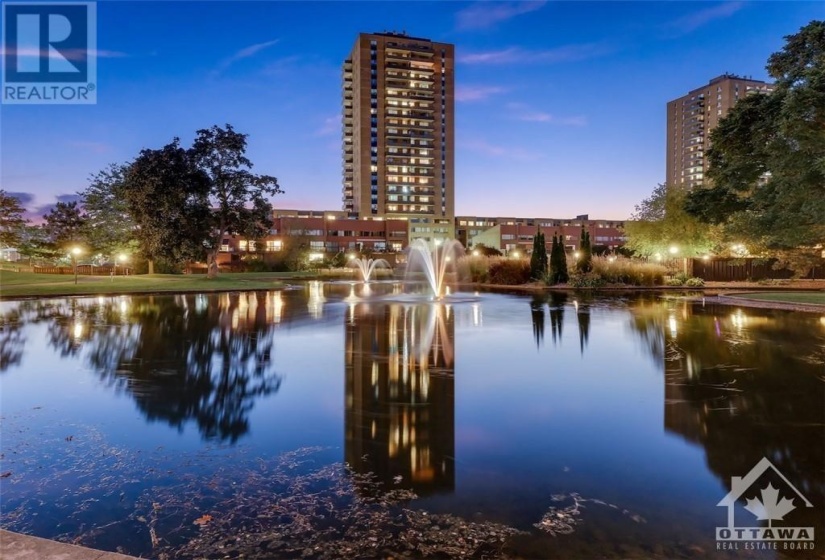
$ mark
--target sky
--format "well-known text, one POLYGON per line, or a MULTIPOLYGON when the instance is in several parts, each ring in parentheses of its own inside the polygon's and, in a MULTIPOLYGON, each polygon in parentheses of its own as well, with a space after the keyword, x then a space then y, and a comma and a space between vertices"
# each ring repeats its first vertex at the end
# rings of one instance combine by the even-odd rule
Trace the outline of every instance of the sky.
POLYGON ((275 175, 285 193, 272 199, 277 208, 341 210, 341 67, 359 32, 398 31, 456 45, 456 215, 569 218, 582 213, 598 219, 625 219, 665 176, 665 104, 725 72, 766 79, 766 58, 784 45, 783 37, 825 14, 823 2, 588 2, 431 2, 102 1, 98 3, 98 72, 96 105, 0 105, 0 188, 18 194, 34 218, 40 216, 58 200, 70 200, 86 187, 90 175, 112 163, 131 161, 143 148, 159 148, 176 137, 189 146, 198 129, 229 123, 248 136, 248 154, 258 173, 275 175))

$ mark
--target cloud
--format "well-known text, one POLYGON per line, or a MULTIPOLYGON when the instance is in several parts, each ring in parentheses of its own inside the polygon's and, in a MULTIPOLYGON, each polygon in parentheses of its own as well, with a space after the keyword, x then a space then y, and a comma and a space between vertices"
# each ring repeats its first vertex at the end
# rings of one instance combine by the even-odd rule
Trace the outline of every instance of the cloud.
POLYGON ((474 139, 472 140, 462 141, 460 145, 462 148, 482 154, 486 156, 500 158, 513 159, 525 161, 531 161, 541 158, 539 154, 516 147, 507 147, 491 144, 484 140, 480 139, 474 139))
POLYGON ((713 21, 729 17, 736 13, 744 6, 744 2, 736 1, 730 1, 696 11, 679 18, 670 22, 665 25, 666 29, 681 35, 689 33, 713 21))
MULTIPOLYGON (((330 136, 336 134, 341 133, 342 129, 342 118, 340 114, 324 118, 321 126, 315 131, 315 136, 330 136)), ((340 148, 340 144, 334 144, 340 148)))
POLYGON ((586 116, 560 116, 545 112, 535 110, 525 103, 517 102, 511 102, 506 104, 506 108, 510 110, 515 119, 527 122, 533 122, 544 123, 563 126, 575 126, 579 127, 588 125, 586 116))
POLYGON ((535 11, 543 7, 547 2, 543 0, 536 0, 532 1, 504 2, 479 2, 456 13, 456 26, 459 30, 482 29, 527 13, 535 11))
POLYGON ((507 88, 495 86, 461 85, 456 87, 455 100, 461 102, 467 102, 483 100, 488 98, 494 95, 506 92, 507 88))
POLYGON ((7 196, 17 199, 18 203, 25 208, 34 201, 35 197, 32 193, 24 192, 6 192, 7 196))
POLYGON ((224 72, 235 63, 239 61, 253 56, 263 50, 278 43, 280 39, 278 39, 268 41, 254 44, 246 47, 239 50, 229 57, 221 61, 216 69, 211 72, 213 77, 217 77, 224 72))
POLYGON ((608 54, 612 49, 603 44, 595 43, 588 44, 577 44, 565 45, 549 49, 537 50, 529 50, 518 47, 511 47, 499 50, 464 54, 458 57, 458 62, 466 64, 492 64, 544 63, 548 64, 579 61, 608 54))

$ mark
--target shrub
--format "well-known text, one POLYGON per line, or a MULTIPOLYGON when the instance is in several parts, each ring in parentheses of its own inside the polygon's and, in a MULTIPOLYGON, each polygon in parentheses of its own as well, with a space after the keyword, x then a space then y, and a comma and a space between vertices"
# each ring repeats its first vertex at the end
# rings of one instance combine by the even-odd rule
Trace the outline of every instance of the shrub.
POLYGON ((530 282, 531 278, 529 260, 521 259, 493 258, 490 263, 488 273, 488 281, 493 284, 508 285, 518 285, 530 282))
POLYGON ((705 283, 703 279, 698 277, 691 277, 693 278, 689 278, 685 281, 685 285, 689 287, 703 287, 705 283))
POLYGON ((598 288, 604 286, 606 282, 600 274, 596 272, 589 272, 585 273, 576 273, 570 276, 568 284, 572 287, 577 288, 598 288))
POLYGON ((242 262, 243 262, 243 270, 246 272, 269 272, 272 267, 262 259, 255 257, 250 258, 244 258, 242 262))
POLYGON ((617 284, 641 286, 648 286, 663 285, 664 277, 667 270, 664 266, 631 259, 621 258, 612 261, 604 257, 596 257, 592 258, 593 273, 598 274, 607 284, 617 284))
POLYGON ((673 277, 675 278, 670 278, 665 281, 665 285, 668 286, 683 286, 684 282, 683 283, 680 279, 673 277))
POLYGON ((486 283, 489 278, 490 258, 483 256, 468 256, 460 259, 457 263, 457 269, 458 277, 463 281, 467 281, 475 283, 486 283))

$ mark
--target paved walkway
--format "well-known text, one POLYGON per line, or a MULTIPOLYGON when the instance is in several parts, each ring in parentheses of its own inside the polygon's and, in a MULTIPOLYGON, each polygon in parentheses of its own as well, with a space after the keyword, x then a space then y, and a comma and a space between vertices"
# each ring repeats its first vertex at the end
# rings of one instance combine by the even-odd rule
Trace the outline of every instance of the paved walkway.
POLYGON ((0 557, 4 560, 133 560, 133 557, 110 552, 106 552, 16 533, 0 530, 0 557))

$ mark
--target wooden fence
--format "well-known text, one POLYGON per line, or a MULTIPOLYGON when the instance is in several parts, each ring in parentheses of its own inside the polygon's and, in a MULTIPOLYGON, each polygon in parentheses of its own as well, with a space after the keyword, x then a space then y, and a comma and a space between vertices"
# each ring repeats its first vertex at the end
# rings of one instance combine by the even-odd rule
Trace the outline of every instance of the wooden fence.
MULTIPOLYGON (((692 259, 692 275, 708 281, 717 281, 721 282, 734 281, 755 281, 767 279, 787 279, 794 276, 794 271, 786 268, 775 269, 773 265, 778 261, 775 259, 738 258, 740 259, 712 259, 707 261, 700 259, 692 259)), ((825 278, 825 266, 817 266, 801 278, 808 279, 820 279, 825 278)))
MULTIPOLYGON (((77 265, 77 274, 87 276, 111 276, 113 272, 118 276, 125 276, 133 274, 132 269, 128 267, 119 266, 115 268, 111 266, 77 265)), ((32 269, 34 273, 45 274, 74 275, 74 268, 71 266, 59 266, 44 267, 34 266, 32 269)))

